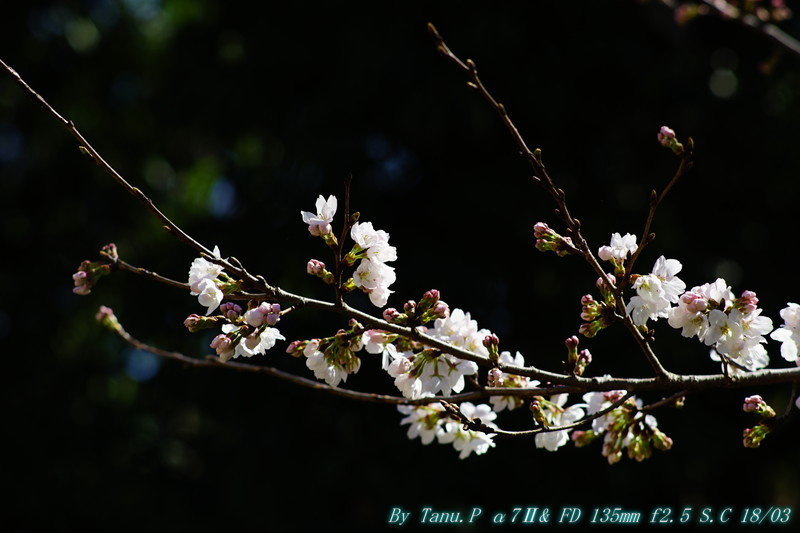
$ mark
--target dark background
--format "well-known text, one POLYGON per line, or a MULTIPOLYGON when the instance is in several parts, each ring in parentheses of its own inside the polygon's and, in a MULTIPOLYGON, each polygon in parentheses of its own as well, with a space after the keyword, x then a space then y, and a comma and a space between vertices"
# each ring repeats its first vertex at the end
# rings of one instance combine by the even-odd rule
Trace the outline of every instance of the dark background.
MULTIPOLYGON (((779 310, 800 293, 795 266, 800 59, 774 56, 770 42, 733 24, 710 18, 679 28, 668 9, 657 3, 580 1, 375 3, 269 3, 175 0, 78 0, 2 7, 0 56, 81 130, 105 158, 189 233, 292 292, 325 298, 330 294, 303 271, 308 258, 328 259, 320 242, 309 237, 299 214, 320 194, 341 196, 344 176, 353 173, 352 203, 365 219, 390 232, 399 254, 392 306, 437 287, 451 306, 465 309, 533 364, 556 371, 563 355, 563 341, 579 326, 579 297, 592 290, 595 277, 583 263, 534 251, 531 226, 540 219, 562 229, 499 120, 432 46, 424 24, 434 22, 457 54, 476 60, 485 83, 508 108, 531 146, 542 148, 549 171, 563 188, 594 249, 615 231, 642 234, 649 190, 664 187, 677 162, 655 139, 664 123, 696 140, 696 168, 678 184, 656 216, 657 241, 641 256, 644 273, 660 254, 683 261, 681 277, 690 287, 724 276, 736 292, 754 289, 777 327, 779 310)), ((607 465, 598 442, 586 449, 537 450, 532 440, 501 441, 488 454, 460 461, 452 447, 409 441, 393 407, 352 402, 262 377, 220 370, 192 370, 133 351, 92 320, 99 304, 110 305, 133 336, 195 356, 207 353, 211 334, 188 334, 181 322, 200 308, 193 297, 124 273, 106 279, 86 298, 72 295, 70 275, 105 243, 115 241, 124 260, 184 280, 194 254, 162 230, 156 220, 79 152, 73 139, 4 75, 0 78, 0 187, 4 287, 0 305, 4 400, 2 487, 11 497, 0 503, 0 529, 11 531, 162 531, 382 530, 392 505, 417 513, 424 504, 455 511, 481 505, 487 514, 519 505, 619 506, 648 514, 655 506, 692 507, 797 506, 800 496, 796 416, 755 451, 742 448, 741 431, 757 421, 741 412, 742 397, 759 392, 781 412, 788 400, 789 386, 695 394, 683 409, 655 413, 675 447, 644 462, 607 465)), ((618 330, 581 343, 595 354, 592 372, 646 377, 650 371, 632 341, 618 330)), ((658 351, 666 367, 678 372, 717 373, 704 347, 657 323, 658 351)), ((279 324, 288 340, 332 334, 343 320, 308 311, 279 324)), ((347 387, 390 392, 392 383, 369 357, 347 387)), ((258 361, 311 376, 302 363, 283 354, 284 342, 258 361)), ((529 428, 529 415, 522 411, 501 418, 509 428, 529 428)), ((787 366, 770 341, 773 365, 787 366)), ((800 36, 798 21, 790 21, 786 31, 800 36)))

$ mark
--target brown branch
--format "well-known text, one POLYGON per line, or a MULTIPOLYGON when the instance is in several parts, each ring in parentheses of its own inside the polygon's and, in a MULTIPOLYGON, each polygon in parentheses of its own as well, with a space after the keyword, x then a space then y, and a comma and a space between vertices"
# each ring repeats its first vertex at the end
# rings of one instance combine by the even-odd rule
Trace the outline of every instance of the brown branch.
MULTIPOLYGON (((263 278, 251 275, 234 257, 228 260, 215 258, 207 248, 188 235, 163 214, 143 192, 131 185, 96 152, 72 123, 63 117, 37 93, 9 66, 0 59, 0 64, 13 79, 78 141, 81 151, 89 156, 122 187, 141 202, 165 225, 166 229, 207 258, 242 278, 247 287, 259 289, 264 293, 241 293, 233 297, 288 302, 296 308, 306 307, 335 313, 359 320, 375 328, 402 335, 462 359, 472 361, 486 368, 494 366, 505 372, 533 378, 553 384, 547 389, 488 389, 449 397, 456 402, 498 395, 524 396, 535 394, 551 394, 624 389, 633 392, 652 390, 699 390, 717 387, 722 388, 747 387, 800 380, 800 368, 762 370, 731 378, 723 374, 702 376, 680 376, 669 373, 655 365, 659 378, 586 378, 548 372, 534 367, 520 367, 504 364, 495 365, 487 358, 429 336, 416 329, 395 325, 353 308, 343 302, 339 304, 302 297, 269 285, 263 278)), ((470 76, 472 84, 497 111, 534 170, 536 180, 543 184, 554 198, 580 252, 598 274, 606 275, 580 233, 580 222, 571 216, 566 206, 564 191, 555 187, 542 162, 539 153, 530 151, 502 105, 495 100, 482 84, 473 61, 462 62, 448 49, 432 25, 431 31, 442 53, 453 61, 470 76)), ((361 400, 403 404, 422 404, 439 399, 408 400, 404 398, 363 393, 328 386, 272 368, 233 362, 222 363, 218 358, 197 359, 149 347, 151 352, 194 366, 220 366, 245 371, 265 373, 314 389, 329 390, 333 393, 361 400)), ((626 316, 626 323, 652 364, 657 361, 647 341, 626 316)), ((184 284, 132 266, 131 271, 183 289, 188 288, 184 284)), ((131 337, 129 342, 148 350, 147 345, 131 337)))
POLYGON ((633 267, 636 261, 643 250, 656 236, 650 232, 656 210, 674 185, 692 166, 691 158, 693 151, 694 143, 690 136, 687 142, 687 145, 680 157, 680 162, 678 168, 671 179, 659 195, 657 195, 655 190, 652 191, 649 209, 644 228, 640 244, 627 263, 625 275, 621 284, 616 288, 621 294, 624 284, 628 282, 633 271, 633 267))
POLYGON ((687 390, 683 390, 661 400, 648 405, 643 407, 639 410, 640 412, 647 413, 664 406, 667 406, 673 404, 682 398, 686 396, 689 391, 687 390))
MULTIPOLYGON (((580 254, 600 278, 608 280, 606 274, 581 232, 581 222, 576 218, 572 217, 566 203, 564 190, 555 186, 542 161, 540 150, 532 152, 509 115, 504 105, 498 102, 481 81, 475 63, 469 59, 464 62, 451 51, 433 24, 429 23, 428 28, 439 52, 453 63, 470 78, 468 85, 479 93, 499 115, 524 158, 528 161, 534 172, 534 181, 542 185, 555 201, 558 207, 557 212, 567 226, 569 234, 580 254)), ((675 376, 665 369, 645 338, 629 317, 623 305, 619 311, 627 328, 644 354, 659 379, 668 381, 675 376)), ((617 293, 617 287, 611 282, 607 281, 611 290, 617 293)), ((669 190, 670 184, 665 191, 669 190)))
POLYGON ((520 431, 508 431, 498 430, 492 432, 504 436, 511 436, 515 437, 533 435, 540 433, 552 432, 568 430, 576 428, 605 415, 624 404, 633 395, 633 391, 628 391, 622 398, 613 403, 609 406, 595 413, 588 415, 573 423, 561 426, 541 427, 532 430, 520 431))
POLYGON ((212 253, 209 249, 187 234, 162 212, 147 195, 138 188, 133 186, 107 162, 102 157, 79 131, 73 121, 67 119, 57 112, 42 96, 32 89, 14 69, 0 59, 0 64, 3 68, 25 92, 39 104, 47 113, 61 124, 77 141, 81 152, 89 157, 119 185, 140 202, 164 224, 164 228, 182 242, 193 248, 203 256, 219 264, 251 284, 259 281, 254 277, 248 274, 243 268, 235 266, 228 261, 214 258, 212 253))
POLYGON ((188 283, 179 282, 143 268, 132 265, 120 259, 115 262, 115 263, 120 270, 122 270, 146 277, 154 281, 185 290, 190 291, 191 289, 188 283))

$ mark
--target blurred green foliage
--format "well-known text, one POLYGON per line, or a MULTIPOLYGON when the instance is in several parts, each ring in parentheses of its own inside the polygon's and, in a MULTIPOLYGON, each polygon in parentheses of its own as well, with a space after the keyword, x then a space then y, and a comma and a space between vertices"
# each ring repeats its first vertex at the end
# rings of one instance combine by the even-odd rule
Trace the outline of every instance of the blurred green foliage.
MULTIPOLYGON (((541 219, 559 229, 550 202, 533 183, 500 122, 431 46, 424 24, 434 22, 457 54, 475 59, 486 84, 508 108, 531 145, 540 148, 595 247, 605 243, 612 231, 641 233, 649 190, 667 183, 676 162, 654 140, 663 123, 696 140, 696 167, 675 189, 656 217, 657 240, 642 258, 643 268, 662 254, 682 260, 689 287, 724 275, 737 291, 756 290, 769 317, 800 292, 791 257, 796 241, 800 60, 774 56, 767 40, 714 18, 678 28, 664 7, 630 1, 562 2, 350 4, 313 2, 271 3, 176 0, 67 0, 4 5, 1 56, 90 139, 107 160, 191 234, 293 292, 327 298, 326 290, 303 274, 307 258, 327 259, 319 242, 309 238, 298 214, 320 194, 341 194, 344 175, 354 174, 353 205, 365 219, 390 232, 400 254, 393 306, 437 287, 451 306, 464 308, 501 338, 501 349, 518 350, 539 366, 558 369, 565 339, 579 325, 579 297, 593 289, 594 276, 580 263, 535 252, 531 225, 541 219)), ((795 419, 755 450, 741 448, 741 430, 756 422, 741 413, 741 399, 759 392, 780 411, 789 395, 788 386, 690 396, 685 410, 658 413, 662 428, 677 444, 643 464, 606 465, 597 446, 550 455, 526 440, 500 442, 488 455, 460 462, 451 448, 408 441, 393 407, 357 404, 256 376, 185 368, 136 353, 93 323, 97 306, 110 305, 133 336, 189 354, 207 353, 210 335, 188 334, 180 324, 199 307, 192 297, 129 275, 114 275, 83 299, 72 294, 70 274, 106 242, 116 242, 124 260, 184 280, 194 254, 165 233, 156 221, 79 153, 71 138, 6 77, 0 75, 0 205, 6 286, 0 307, 0 339, 5 347, 5 439, 2 484, 11 498, 0 512, 1 528, 11 531, 228 531, 323 527, 380 530, 392 505, 503 509, 511 505, 621 505, 645 510, 655 505, 795 505, 800 497, 795 419)), ((590 372, 647 375, 647 365, 623 332, 608 332, 585 344, 596 357, 590 372)), ((717 372, 703 348, 659 324, 656 331, 666 367, 681 372, 717 372)), ((288 339, 327 335, 341 326, 338 319, 310 312, 280 323, 288 339)), ((355 388, 390 391, 390 382, 372 362, 347 383, 355 388)), ((304 366, 275 349, 264 361, 309 376, 304 366)), ((529 416, 519 412, 509 424, 526 428, 529 416)), ((797 19, 785 28, 800 36, 797 19)))

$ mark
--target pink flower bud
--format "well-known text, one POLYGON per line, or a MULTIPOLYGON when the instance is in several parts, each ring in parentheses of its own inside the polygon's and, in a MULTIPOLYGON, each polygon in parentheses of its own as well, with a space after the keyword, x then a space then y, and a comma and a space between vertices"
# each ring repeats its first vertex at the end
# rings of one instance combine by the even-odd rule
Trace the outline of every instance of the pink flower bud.
POLYGON ((325 268, 325 264, 321 261, 314 259, 310 259, 307 264, 307 273, 310 275, 319 276, 323 275, 325 268))
POLYGON ((578 337, 573 335, 565 340, 565 344, 568 350, 576 350, 579 343, 579 341, 578 337))
POLYGON ((483 340, 483 344, 487 349, 491 349, 493 347, 496 349, 499 345, 499 337, 494 334, 490 334, 485 336, 483 340))
POLYGON ((534 226, 534 238, 539 239, 546 241, 552 240, 556 235, 554 231, 545 223, 541 222, 537 222, 534 226))
POLYGON ((288 345, 286 349, 286 353, 290 354, 296 357, 302 354, 303 350, 305 346, 305 341, 295 340, 288 345))
POLYGON ((242 308, 238 305, 232 302, 224 302, 219 308, 220 313, 224 316, 230 320, 236 320, 240 316, 242 312, 242 308))
POLYGON ((95 318, 100 324, 109 329, 116 332, 121 332, 122 328, 111 308, 105 306, 101 306, 95 316, 95 318))
POLYGON ((226 353, 231 351, 232 347, 231 348, 232 341, 227 335, 223 334, 218 334, 212 341, 210 345, 211 348, 216 350, 217 355, 222 358, 226 353))
POLYGON ((448 304, 443 301, 439 300, 433 307, 432 311, 435 316, 443 319, 448 317, 450 313, 448 304))
POLYGON ((492 368, 488 373, 487 382, 488 386, 493 387, 503 387, 503 372, 496 368, 492 368))
POLYGON ((748 314, 753 312, 757 309, 758 299, 755 292, 751 291, 744 291, 739 299, 735 300, 734 306, 740 309, 743 314, 748 314))
POLYGON ((680 155, 683 153, 684 149, 683 145, 678 141, 675 133, 672 129, 666 126, 662 126, 657 136, 658 141, 663 146, 673 151, 676 155, 680 155))
POLYGON ((201 322, 203 317, 196 314, 192 314, 186 318, 184 322, 184 326, 191 332, 197 331, 197 327, 201 322))
POLYGON ((438 301, 440 297, 440 293, 439 291, 435 289, 431 289, 424 294, 422 299, 427 300, 438 301))
POLYGON ((117 262, 119 258, 116 246, 114 243, 110 243, 102 247, 100 254, 115 263, 117 262))
POLYGON ((709 304, 707 299, 700 295, 692 292, 688 292, 681 295, 680 299, 685 305, 686 303, 687 310, 694 313, 707 311, 709 304))
POLYGON ((73 288, 73 293, 80 295, 86 295, 90 294, 91 291, 88 285, 80 285, 73 288))
POLYGON ((386 321, 392 323, 401 315, 395 308, 388 308, 383 311, 382 317, 386 321))

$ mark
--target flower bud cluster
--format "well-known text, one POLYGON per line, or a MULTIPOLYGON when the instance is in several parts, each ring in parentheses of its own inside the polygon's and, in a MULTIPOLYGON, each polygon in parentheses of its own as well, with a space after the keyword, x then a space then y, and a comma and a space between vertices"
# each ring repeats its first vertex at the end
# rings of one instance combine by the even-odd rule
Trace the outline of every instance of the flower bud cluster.
POLYGON ((85 260, 81 263, 77 272, 72 277, 74 284, 73 293, 80 295, 88 295, 99 280, 102 277, 111 273, 118 260, 118 254, 115 244, 111 243, 104 246, 99 253, 107 260, 105 261, 92 262, 85 260))
MULTIPOLYGON (((590 431, 573 433, 572 439, 578 447, 586 445, 603 435, 602 455, 607 458, 610 465, 621 461, 625 449, 628 457, 640 462, 650 457, 654 448, 661 451, 670 450, 673 441, 657 428, 657 421, 652 415, 643 413, 641 400, 631 396, 623 404, 602 416, 594 420, 590 431)), ((587 412, 591 415, 609 408, 624 397, 626 391, 589 392, 583 396, 588 405, 587 412)))
POLYGON ((316 378, 323 380, 329 385, 336 386, 342 381, 346 382, 348 375, 357 373, 361 366, 361 359, 355 354, 363 348, 363 326, 354 320, 350 320, 349 329, 341 329, 334 336, 321 339, 313 339, 295 344, 295 340, 286 351, 293 353, 301 349, 306 358, 306 366, 313 371, 316 378))
POLYGON ((571 254, 576 253, 576 248, 574 246, 570 237, 564 237, 555 232, 546 223, 538 222, 534 226, 534 236, 536 239, 535 248, 541 252, 551 251, 562 257, 571 254))
POLYGON ((483 344, 486 349, 487 349, 489 358, 493 363, 497 363, 499 359, 499 337, 494 334, 489 334, 484 337, 483 344))
POLYGON ((314 259, 310 259, 307 264, 307 274, 318 277, 329 285, 333 285, 335 281, 334 274, 327 270, 324 262, 314 259))
POLYGON ((281 308, 280 304, 274 303, 263 302, 257 306, 250 309, 244 313, 244 320, 252 327, 257 328, 265 324, 271 326, 275 326, 280 320, 281 308))
POLYGON ((72 277, 74 284, 73 293, 80 295, 88 295, 101 277, 110 274, 112 270, 112 265, 104 262, 91 262, 85 259, 80 265, 77 272, 74 273, 72 277))
POLYGON ((773 408, 766 403, 760 395, 754 395, 744 399, 743 410, 746 413, 755 413, 767 418, 775 417, 776 414, 773 408))
POLYGON ((674 155, 681 156, 684 152, 684 147, 677 139, 675 132, 670 128, 666 126, 662 126, 657 136, 658 142, 663 146, 673 151, 674 155))
POLYGON ((751 428, 745 429, 743 432, 743 445, 747 448, 758 448, 764 439, 771 431, 770 426, 762 423, 751 428))
POLYGON ((426 324, 432 320, 448 318, 450 312, 449 307, 440 297, 439 291, 435 289, 431 289, 425 293, 419 303, 412 300, 407 301, 403 307, 403 313, 394 308, 388 308, 384 310, 382 316, 387 322, 412 327, 426 324))
POLYGON ((616 279, 612 274, 607 274, 607 281, 602 278, 598 278, 596 284, 604 299, 600 301, 594 299, 590 294, 584 295, 581 299, 581 319, 587 321, 579 327, 578 332, 588 338, 596 336, 598 332, 612 324, 616 318, 615 313, 616 300, 608 282, 612 283, 616 283, 616 279))
POLYGON ((229 321, 223 316, 201 316, 196 314, 192 314, 185 319, 184 326, 192 333, 194 333, 202 330, 214 328, 223 323, 229 321))
POLYGON ((570 374, 576 376, 582 376, 585 370, 592 361, 592 356, 588 349, 584 349, 578 352, 578 348, 579 340, 577 336, 572 336, 565 340, 565 345, 567 349, 567 359, 564 363, 565 371, 570 374))
POLYGON ((116 333, 122 332, 122 327, 111 308, 105 306, 101 306, 95 316, 95 319, 104 327, 116 333))

